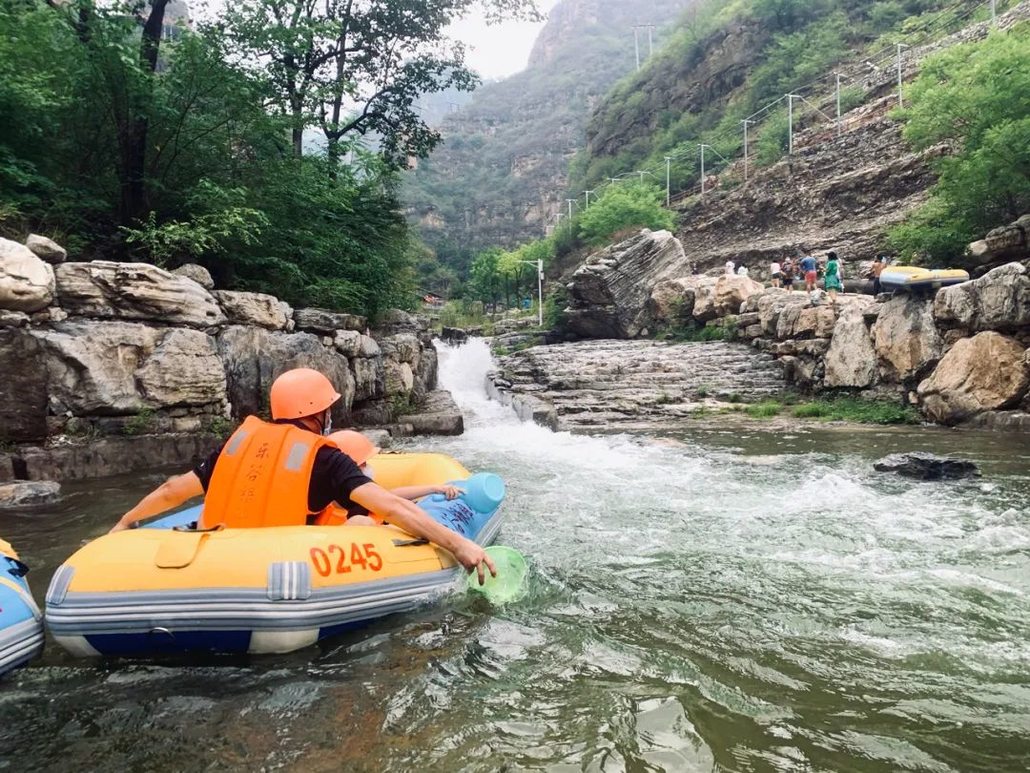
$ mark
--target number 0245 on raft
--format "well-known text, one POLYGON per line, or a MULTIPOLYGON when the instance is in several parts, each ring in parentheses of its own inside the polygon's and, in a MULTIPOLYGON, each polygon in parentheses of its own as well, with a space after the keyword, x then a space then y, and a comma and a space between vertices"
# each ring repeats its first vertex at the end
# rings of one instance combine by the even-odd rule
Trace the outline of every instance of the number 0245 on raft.
MULTIPOLYGON (((105 535, 83 547, 56 571, 46 597, 46 619, 54 639, 75 655, 142 655, 181 651, 280 653, 299 649, 331 635, 385 615, 410 610, 450 585, 462 570, 449 553, 391 526, 294 526, 201 532, 182 528, 198 519, 199 506, 165 517, 144 528, 105 535)), ((455 460, 440 454, 383 454, 375 459, 376 481, 387 488, 467 480, 471 473, 455 460)), ((455 499, 434 496, 417 503, 434 519, 484 546, 493 543, 501 526, 500 499, 495 498, 485 513, 482 499, 455 499)))

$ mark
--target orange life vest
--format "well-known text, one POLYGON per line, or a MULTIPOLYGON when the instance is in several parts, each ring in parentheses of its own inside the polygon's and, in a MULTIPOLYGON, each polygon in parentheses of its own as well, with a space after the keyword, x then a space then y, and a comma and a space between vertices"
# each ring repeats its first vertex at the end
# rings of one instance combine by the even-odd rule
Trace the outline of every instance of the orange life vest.
MULTIPOLYGON (((347 509, 333 502, 319 513, 314 520, 314 525, 325 526, 331 526, 344 525, 348 518, 349 514, 347 509)), ((369 517, 375 521, 378 525, 382 525, 386 520, 382 517, 375 513, 368 513, 369 517)))
POLYGON ((252 416, 247 418, 226 443, 216 462, 205 498, 200 528, 212 528, 219 524, 233 528, 305 525, 309 514, 308 493, 312 470, 317 451, 328 442, 320 436, 289 424, 272 424, 252 416))

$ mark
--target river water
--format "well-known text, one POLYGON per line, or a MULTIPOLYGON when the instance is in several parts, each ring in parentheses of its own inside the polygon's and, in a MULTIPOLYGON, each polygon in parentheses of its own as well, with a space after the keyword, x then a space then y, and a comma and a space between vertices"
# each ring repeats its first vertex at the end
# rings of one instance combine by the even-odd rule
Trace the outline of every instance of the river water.
MULTIPOLYGON (((441 378, 466 410, 468 432, 459 438, 419 444, 454 455, 472 469, 499 471, 509 483, 508 520, 500 538, 532 559, 531 589, 525 599, 498 610, 458 592, 415 614, 387 619, 312 649, 281 657, 95 662, 72 660, 51 643, 40 662, 0 682, 0 768, 126 770, 203 769, 380 770, 719 771, 1025 771, 1030 754, 1030 449, 1020 437, 936 430, 722 430, 714 426, 667 438, 557 434, 515 421, 507 410, 487 401, 481 385, 490 356, 481 341, 442 353, 441 378), (956 452, 980 462, 985 475, 973 482, 917 483, 875 474, 870 463, 881 454, 909 448, 956 452)), ((84 539, 98 535, 158 477, 80 485, 56 508, 0 517, 0 530, 33 566, 34 591, 41 597, 53 570, 84 539)))

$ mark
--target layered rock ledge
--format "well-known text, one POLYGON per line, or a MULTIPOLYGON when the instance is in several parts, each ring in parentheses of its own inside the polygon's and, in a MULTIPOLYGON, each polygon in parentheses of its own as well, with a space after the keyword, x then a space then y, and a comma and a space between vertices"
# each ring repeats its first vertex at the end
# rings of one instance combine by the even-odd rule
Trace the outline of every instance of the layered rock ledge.
POLYGON ((200 266, 184 266, 173 273, 149 264, 67 261, 62 247, 40 237, 31 237, 27 246, 0 238, 0 414, 0 479, 82 478, 184 463, 225 436, 244 415, 266 413, 268 388, 279 374, 292 367, 312 367, 327 374, 343 397, 333 411, 336 426, 392 426, 405 432, 461 432, 461 412, 437 388, 437 356, 426 319, 400 311, 388 312, 373 331, 363 317, 319 309, 296 309, 268 294, 214 290, 209 273, 200 266))
POLYGON ((668 428, 670 423, 687 420, 703 408, 720 403, 755 402, 784 391, 786 384, 773 357, 734 343, 679 343, 603 340, 534 347, 499 359, 499 369, 488 376, 488 391, 492 398, 511 406, 520 417, 557 430, 668 428))
MULTIPOLYGON (((587 259, 570 277, 566 333, 577 337, 628 339, 689 332, 712 326, 731 339, 749 343, 778 367, 786 383, 807 392, 845 392, 915 404, 929 421, 952 425, 966 423, 998 429, 1027 430, 1030 426, 1030 249, 1009 239, 1009 253, 1023 258, 994 268, 977 279, 951 287, 873 296, 848 293, 832 304, 825 295, 769 288, 744 276, 682 273, 688 267, 680 243, 668 233, 644 231, 587 259)), ((536 376, 545 389, 554 376, 544 368, 536 376)), ((517 385, 521 379, 508 377, 507 372, 500 377, 517 385)), ((541 413, 538 405, 523 412, 541 413)), ((747 391, 746 380, 737 391, 747 391)))

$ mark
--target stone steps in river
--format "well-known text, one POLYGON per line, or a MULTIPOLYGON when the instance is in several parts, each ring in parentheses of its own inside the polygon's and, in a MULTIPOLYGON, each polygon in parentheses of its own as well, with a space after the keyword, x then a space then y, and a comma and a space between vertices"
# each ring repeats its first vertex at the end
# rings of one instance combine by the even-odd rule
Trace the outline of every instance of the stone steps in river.
POLYGON ((708 398, 752 403, 783 391, 785 386, 780 368, 772 357, 742 345, 721 342, 681 343, 646 341, 598 340, 536 347, 502 358, 498 378, 511 384, 510 392, 516 395, 531 395, 553 405, 560 429, 684 419, 697 411, 708 398))

